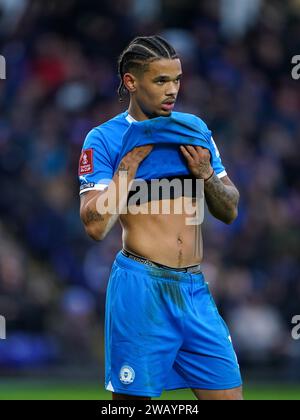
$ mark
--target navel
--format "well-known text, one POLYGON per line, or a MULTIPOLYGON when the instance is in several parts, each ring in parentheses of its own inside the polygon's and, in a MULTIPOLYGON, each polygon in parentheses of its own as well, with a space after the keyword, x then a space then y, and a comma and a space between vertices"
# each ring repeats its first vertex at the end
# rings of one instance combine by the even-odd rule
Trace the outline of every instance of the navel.
POLYGON ((178 235, 177 240, 178 245, 182 245, 183 243, 183 241, 180 235, 178 235))

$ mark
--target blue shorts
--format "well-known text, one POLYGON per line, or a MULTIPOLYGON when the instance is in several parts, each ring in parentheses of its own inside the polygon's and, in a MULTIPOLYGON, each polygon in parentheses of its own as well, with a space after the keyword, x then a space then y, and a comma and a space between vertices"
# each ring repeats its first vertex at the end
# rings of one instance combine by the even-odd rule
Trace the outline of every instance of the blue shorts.
POLYGON ((155 397, 160 396, 163 390, 172 390, 182 388, 190 388, 210 390, 222 390, 240 387, 242 383, 239 366, 227 326, 219 314, 202 273, 193 274, 149 266, 129 258, 119 252, 113 264, 108 286, 106 300, 105 329, 105 388, 110 391, 129 395, 155 397))

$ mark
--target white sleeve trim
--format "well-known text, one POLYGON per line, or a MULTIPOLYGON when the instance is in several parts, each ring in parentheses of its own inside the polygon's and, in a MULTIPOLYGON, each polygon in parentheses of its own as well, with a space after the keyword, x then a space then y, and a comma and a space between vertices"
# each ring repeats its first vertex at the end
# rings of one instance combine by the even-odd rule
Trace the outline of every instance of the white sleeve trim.
POLYGON ((108 186, 108 184, 96 184, 92 187, 89 187, 85 189, 80 190, 79 195, 85 192, 92 191, 104 191, 108 186))
POLYGON ((228 175, 227 174, 227 173, 225 169, 224 171, 218 174, 217 173, 218 178, 222 178, 228 175))

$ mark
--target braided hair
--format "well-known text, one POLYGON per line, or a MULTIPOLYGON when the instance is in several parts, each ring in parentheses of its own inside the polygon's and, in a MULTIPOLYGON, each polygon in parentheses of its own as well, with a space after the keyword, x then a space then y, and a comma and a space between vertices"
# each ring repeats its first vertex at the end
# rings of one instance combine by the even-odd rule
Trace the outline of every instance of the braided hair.
POLYGON ((119 99, 121 103, 128 92, 128 91, 124 83, 123 78, 124 74, 130 71, 135 71, 141 73, 145 72, 147 70, 149 63, 163 58, 170 59, 176 59, 178 56, 175 50, 166 40, 159 36, 151 36, 147 37, 136 37, 121 54, 118 61, 118 72, 121 81, 118 90, 119 99))

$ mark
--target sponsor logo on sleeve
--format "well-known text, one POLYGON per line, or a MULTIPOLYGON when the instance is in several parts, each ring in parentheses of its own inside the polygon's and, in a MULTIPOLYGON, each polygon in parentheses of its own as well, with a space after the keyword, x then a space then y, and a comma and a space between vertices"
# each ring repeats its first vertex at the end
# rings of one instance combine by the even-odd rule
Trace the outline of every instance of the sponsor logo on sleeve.
POLYGON ((79 163, 79 176, 93 173, 93 149, 87 149, 82 152, 79 163))

